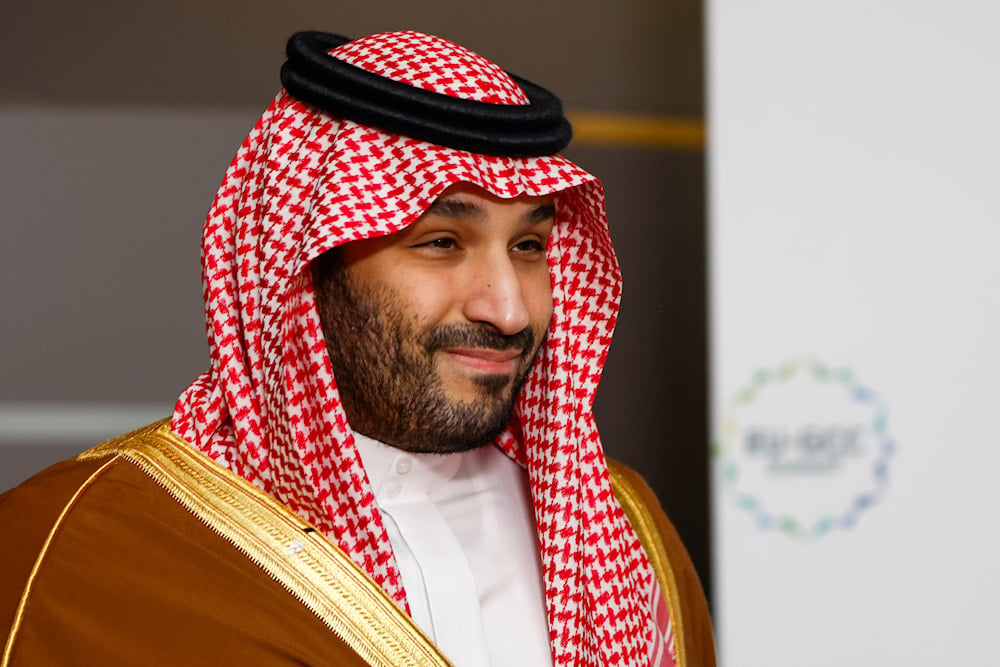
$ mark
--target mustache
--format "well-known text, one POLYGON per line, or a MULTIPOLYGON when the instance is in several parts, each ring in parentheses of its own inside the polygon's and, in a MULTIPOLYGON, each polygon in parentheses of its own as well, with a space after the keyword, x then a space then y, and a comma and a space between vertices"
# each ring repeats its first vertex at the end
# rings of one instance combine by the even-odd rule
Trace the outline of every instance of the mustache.
POLYGON ((434 328, 428 333, 425 342, 426 349, 431 352, 446 348, 455 347, 481 348, 498 350, 521 349, 527 352, 534 349, 535 336, 530 326, 512 335, 504 335, 487 325, 443 325, 434 328))

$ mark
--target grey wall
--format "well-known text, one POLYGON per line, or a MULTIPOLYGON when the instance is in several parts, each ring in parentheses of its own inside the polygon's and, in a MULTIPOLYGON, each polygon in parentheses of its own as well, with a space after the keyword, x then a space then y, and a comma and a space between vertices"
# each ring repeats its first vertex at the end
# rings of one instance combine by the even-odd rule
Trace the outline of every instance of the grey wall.
POLYGON ((701 2, 686 0, 512 0, 484 3, 465 0, 365 0, 352 3, 315 0, 233 0, 149 2, 130 0, 39 0, 0 3, 0 57, 11 66, 4 68, 0 92, 9 99, 64 104, 183 106, 198 105, 259 107, 275 93, 285 40, 294 30, 319 29, 354 36, 395 29, 415 29, 449 38, 501 63, 507 69, 557 90, 570 108, 614 109, 699 115, 702 109, 701 2))
MULTIPOLYGON (((235 1, 154 3, 100 1, 87 3, 43 2, 0 5, 0 56, 7 64, 0 80, 0 202, 0 309, 5 319, 0 331, 0 491, 43 466, 155 415, 167 415, 178 392, 206 366, 198 262, 199 227, 225 168, 253 121, 276 92, 284 40, 296 29, 319 28, 354 35, 408 27, 446 36, 559 93, 569 109, 699 117, 701 113, 701 3, 661 0, 510 2, 485 5, 454 0, 421 3, 381 0, 360 3, 235 1)), ((703 157, 700 152, 606 145, 571 146, 567 154, 601 177, 607 188, 609 215, 626 282, 619 327, 598 397, 597 417, 608 452, 644 473, 678 527, 707 583, 708 553, 703 157)))

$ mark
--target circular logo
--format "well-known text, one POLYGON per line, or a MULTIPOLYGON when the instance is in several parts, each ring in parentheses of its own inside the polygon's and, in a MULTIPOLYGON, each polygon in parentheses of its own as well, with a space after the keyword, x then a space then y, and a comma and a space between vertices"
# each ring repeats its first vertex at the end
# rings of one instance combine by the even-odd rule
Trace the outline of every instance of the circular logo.
POLYGON ((888 464, 896 445, 888 433, 888 412, 879 397, 846 369, 835 369, 814 360, 788 362, 778 368, 759 370, 745 388, 736 394, 722 414, 719 439, 714 454, 720 461, 722 483, 735 504, 752 515, 761 530, 777 530, 798 539, 813 540, 836 528, 852 528, 860 514, 877 502, 883 494, 888 480, 888 464))

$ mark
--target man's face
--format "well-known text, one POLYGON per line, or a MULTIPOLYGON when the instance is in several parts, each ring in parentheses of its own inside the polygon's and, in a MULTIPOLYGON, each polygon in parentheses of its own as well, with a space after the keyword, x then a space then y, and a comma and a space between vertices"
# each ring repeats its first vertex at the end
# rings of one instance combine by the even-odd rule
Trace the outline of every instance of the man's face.
POLYGON ((489 443, 506 427, 518 392, 545 334, 552 312, 551 289, 545 251, 554 221, 553 197, 497 198, 479 187, 462 183, 449 187, 415 223, 395 234, 351 243, 325 254, 314 263, 313 274, 319 309, 331 362, 348 420, 354 430, 391 445, 411 451, 449 452, 466 450, 489 443))

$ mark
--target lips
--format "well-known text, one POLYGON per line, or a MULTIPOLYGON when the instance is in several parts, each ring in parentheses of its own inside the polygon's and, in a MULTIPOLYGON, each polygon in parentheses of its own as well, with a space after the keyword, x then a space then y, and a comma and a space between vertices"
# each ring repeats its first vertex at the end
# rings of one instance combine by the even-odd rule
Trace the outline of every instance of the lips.
POLYGON ((480 373, 511 375, 516 371, 520 359, 523 353, 523 349, 506 349, 502 350, 485 348, 446 348, 441 351, 449 358, 461 365, 480 373))

